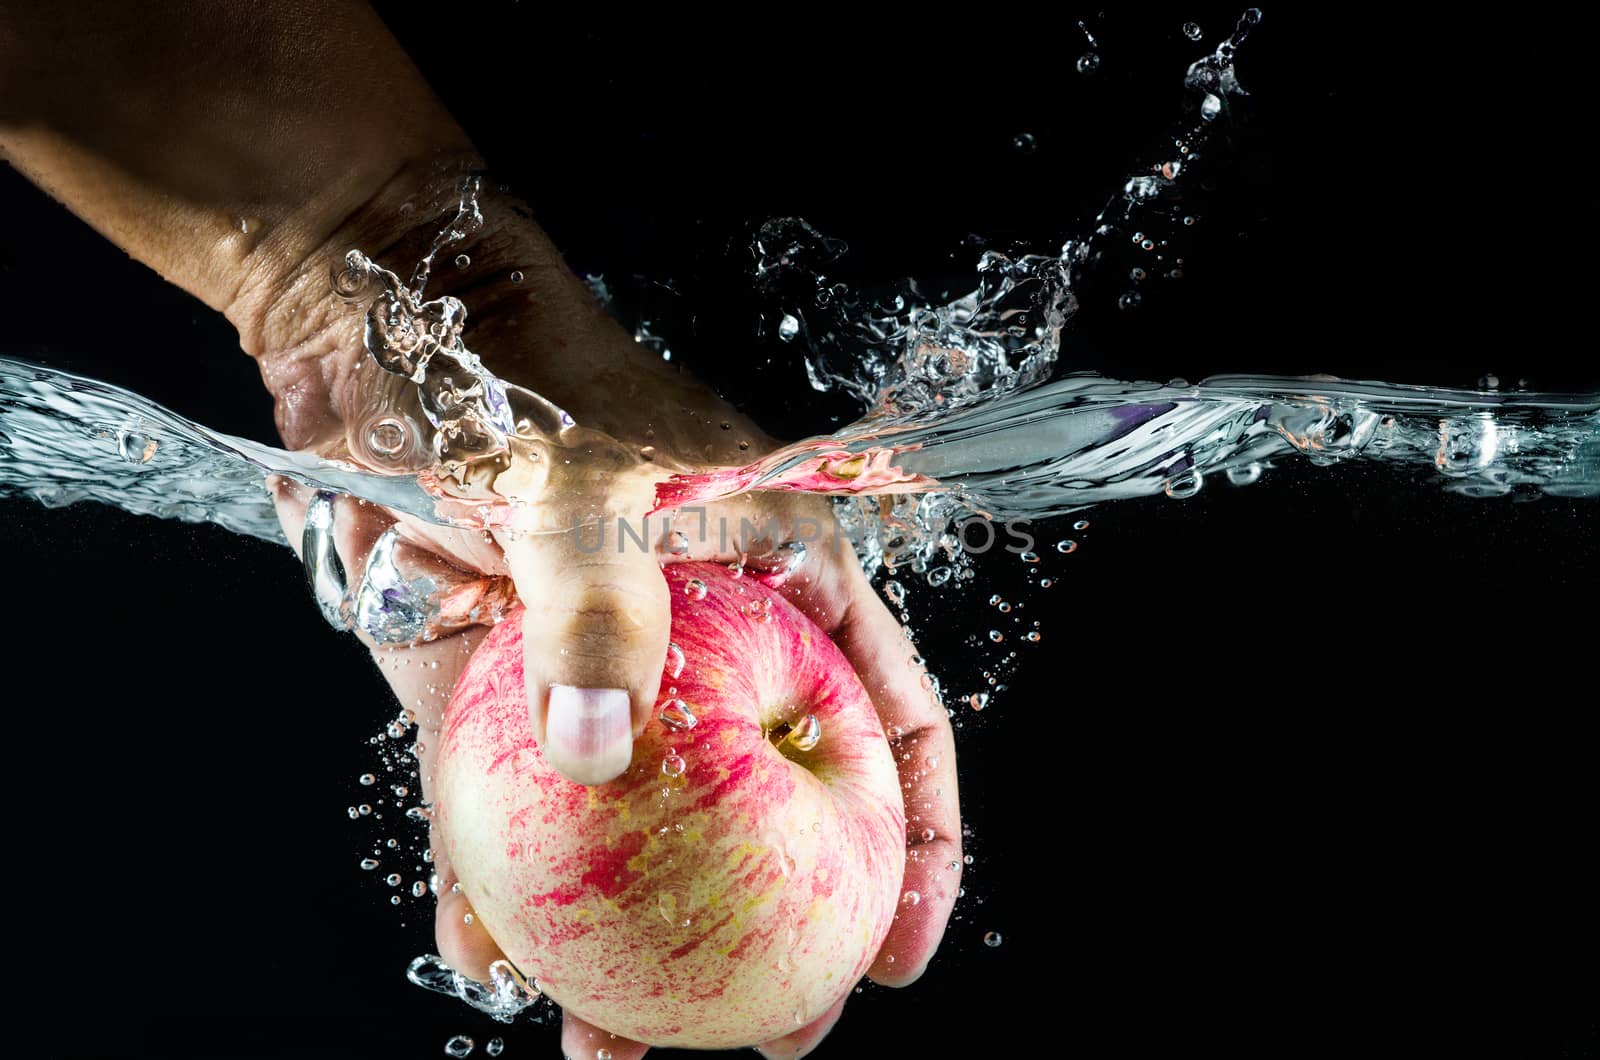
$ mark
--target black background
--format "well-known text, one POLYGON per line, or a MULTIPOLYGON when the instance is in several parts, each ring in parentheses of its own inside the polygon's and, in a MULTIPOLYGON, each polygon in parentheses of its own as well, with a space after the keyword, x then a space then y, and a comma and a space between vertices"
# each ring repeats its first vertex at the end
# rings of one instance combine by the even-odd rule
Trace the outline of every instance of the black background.
MULTIPOLYGON (((1429 474, 1287 465, 1246 490, 1215 483, 1186 503, 1157 498, 1096 510, 1072 557, 1044 552, 1055 589, 1025 589, 1022 565, 996 555, 962 598, 911 595, 913 623, 952 700, 977 688, 983 655, 967 646, 992 591, 1024 602, 1045 636, 983 715, 959 711, 963 810, 973 832, 967 894, 930 973, 905 992, 867 987, 818 1055, 1157 1055, 1197 1053, 1570 1056, 1596 1053, 1594 687, 1597 510, 1593 502, 1466 500, 1429 474)), ((34 980, 43 1055, 434 1057, 452 1033, 507 1037, 506 1057, 556 1054, 553 1027, 511 1030, 404 983, 406 960, 433 947, 424 908, 391 909, 345 817, 391 697, 356 642, 321 625, 287 549, 92 506, 52 512, 12 501, 0 516, 0 555, 6 556, 15 976, 34 980)), ((484 3, 379 8, 442 96, 581 271, 669 278, 677 285, 675 355, 783 434, 826 429, 844 409, 813 398, 793 350, 755 337, 744 238, 765 217, 800 215, 853 247, 837 274, 856 283, 971 276, 975 242, 1052 252, 1185 120, 1188 18, 1214 43, 1242 8, 921 12, 869 18, 860 10, 623 13, 484 3), (1099 72, 1079 76, 1080 17, 1101 41, 1099 72)), ((1431 385, 1472 385, 1485 371, 1547 389, 1600 389, 1584 319, 1589 263, 1580 37, 1574 26, 1457 16, 1417 25, 1352 7, 1302 14, 1270 6, 1237 65, 1253 100, 1235 114, 1181 281, 1149 287, 1139 312, 1116 311, 1117 283, 1092 282, 1063 356, 1123 378, 1317 372, 1431 385)), ((9 171, 0 173, 3 351, 122 383, 223 431, 273 439, 269 403, 224 321, 135 264, 9 171)))

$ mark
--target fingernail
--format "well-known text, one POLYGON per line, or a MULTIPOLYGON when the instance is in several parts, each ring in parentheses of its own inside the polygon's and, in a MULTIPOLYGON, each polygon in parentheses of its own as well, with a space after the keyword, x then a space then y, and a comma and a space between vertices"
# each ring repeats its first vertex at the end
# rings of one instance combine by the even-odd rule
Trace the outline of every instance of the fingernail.
POLYGON ((561 685, 550 685, 546 723, 545 756, 555 769, 570 780, 584 785, 596 785, 612 780, 626 770, 631 760, 632 744, 630 697, 624 689, 590 689, 561 685))

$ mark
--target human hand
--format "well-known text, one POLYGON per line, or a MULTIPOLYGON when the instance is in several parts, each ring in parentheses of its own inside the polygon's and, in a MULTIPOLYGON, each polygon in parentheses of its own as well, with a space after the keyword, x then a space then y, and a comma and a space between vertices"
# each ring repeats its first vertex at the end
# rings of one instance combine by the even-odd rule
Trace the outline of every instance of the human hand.
MULTIPOLYGON (((564 533, 511 537, 433 526, 346 498, 335 501, 334 543, 353 584, 382 532, 393 525, 408 568, 427 574, 466 601, 508 601, 515 585, 528 607, 525 635, 531 724, 553 767, 579 782, 601 783, 627 768, 633 738, 655 711, 671 616, 659 565, 688 559, 747 564, 753 576, 769 575, 837 643, 863 680, 890 736, 906 793, 908 854, 904 888, 919 899, 905 902, 868 975, 882 984, 904 985, 918 978, 938 946, 958 888, 962 858, 952 730, 900 626, 874 594, 849 544, 836 530, 826 500, 796 494, 751 494, 699 508, 660 513, 642 536, 654 547, 580 550, 576 535, 564 533), (564 755, 547 736, 561 704, 552 702, 552 685, 626 690, 627 720, 620 746, 589 755, 564 755), (794 540, 807 543, 799 563, 767 566, 768 557, 794 558, 794 540), (765 540, 740 543, 735 529, 763 527, 765 540)), ((569 306, 557 311, 546 288, 544 309, 558 319, 581 322, 593 356, 560 383, 564 405, 586 424, 590 411, 610 410, 604 421, 618 444, 655 447, 656 460, 738 462, 723 450, 736 445, 719 426, 738 417, 707 392, 677 374, 664 395, 659 362, 587 305, 587 290, 568 287, 569 306), (617 410, 614 394, 631 393, 632 418, 617 410)), ((319 358, 286 360, 274 350, 306 350, 305 342, 270 342, 262 347, 263 372, 278 398, 283 432, 323 454, 367 462, 360 433, 374 418, 403 410, 406 395, 395 379, 367 363, 352 323, 339 324, 339 308, 289 314, 325 322, 319 358)), ((468 625, 449 636, 407 647, 372 645, 375 658, 402 702, 416 711, 419 769, 425 800, 430 801, 437 734, 449 695, 484 627, 468 625)), ((435 934, 444 960, 473 978, 486 979, 489 965, 503 957, 481 924, 466 923, 467 897, 456 891, 442 836, 430 837, 441 887, 435 934)), ((550 349, 570 340, 529 324, 511 324, 518 298, 475 311, 466 337, 503 374, 510 374, 492 350, 550 349)), ((544 503, 643 514, 634 483, 597 470, 544 503)), ((562 1041, 573 1056, 602 1043, 617 1059, 642 1054, 646 1047, 612 1038, 567 1013, 562 1041)), ((815 1045, 838 1018, 843 1002, 811 1024, 760 1048, 768 1056, 800 1056, 815 1045)), ((310 496, 302 487, 280 482, 276 496, 287 536, 298 545, 310 496)), ((758 437, 758 453, 772 444, 742 422, 738 438, 758 437)), ((527 238, 501 229, 494 240, 527 238)), ((580 466, 593 450, 570 455, 580 466)))

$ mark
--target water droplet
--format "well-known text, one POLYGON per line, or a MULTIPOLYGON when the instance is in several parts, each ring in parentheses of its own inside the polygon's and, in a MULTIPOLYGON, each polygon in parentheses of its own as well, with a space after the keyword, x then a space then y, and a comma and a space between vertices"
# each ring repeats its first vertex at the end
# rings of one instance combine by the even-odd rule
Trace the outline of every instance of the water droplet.
POLYGON ((685 656, 681 648, 674 643, 669 643, 666 656, 665 671, 669 677, 675 679, 682 673, 685 663, 685 656))
POLYGON ((799 333, 799 322, 795 316, 786 314, 781 320, 778 327, 778 335, 782 341, 789 342, 799 333))
POLYGON ((746 606, 745 612, 754 622, 765 624, 771 620, 771 600, 764 597, 759 597, 746 606))
POLYGON ((472 1038, 462 1035, 458 1035, 449 1039, 443 1048, 446 1055, 459 1059, 468 1056, 476 1046, 472 1038))
POLYGON ((1015 136, 1013 140, 1013 145, 1014 149, 1023 154, 1031 154, 1035 150, 1037 146, 1035 138, 1032 134, 1024 132, 1015 136))
POLYGON ((469 255, 463 253, 457 255, 454 260, 455 267, 459 269, 467 269, 471 264, 471 259, 469 255))
POLYGON ((1003 641, 1004 637, 1000 631, 991 629, 988 634, 989 638, 992 642, 998 643, 1003 641))
POLYGON ((375 775, 368 773, 360 776, 359 779, 359 783, 364 786, 372 786, 376 781, 375 775))
POLYGON ((1184 35, 1193 41, 1199 41, 1202 37, 1202 31, 1200 26, 1196 22, 1190 21, 1185 23, 1182 28, 1184 35))
POLYGON ((376 869, 380 863, 376 859, 370 858, 361 859, 360 866, 361 869, 369 871, 376 869))
POLYGON ((809 752, 815 748, 821 737, 821 726, 815 715, 809 713, 800 720, 786 737, 786 741, 797 750, 803 752, 809 752))
POLYGON ((524 280, 524 275, 520 270, 515 270, 510 273, 510 281, 514 284, 521 284, 524 280))
POLYGON ((1258 24, 1262 17, 1262 12, 1257 8, 1252 7, 1248 9, 1242 14, 1245 21, 1253 25, 1258 24))
POLYGON ((387 886, 396 887, 402 882, 402 877, 397 873, 393 873, 388 875, 385 879, 387 886))
POLYGON ((1212 121, 1221 113, 1222 103, 1219 97, 1212 93, 1207 93, 1200 104, 1200 115, 1204 121, 1212 121))
POLYGON ((1055 547, 1058 552, 1064 554, 1069 554, 1075 551, 1078 547, 1077 542, 1071 539, 1064 539, 1057 542, 1055 547))
POLYGON ((684 592, 687 597, 692 600, 703 600, 707 593, 707 588, 705 582, 697 578, 692 578, 684 585, 684 592))
POLYGON ((1030 642, 1036 643, 1040 641, 1041 637, 1040 633, 1036 631, 1030 631, 1025 634, 1025 639, 1030 642))
POLYGON ((431 819, 431 813, 428 808, 421 806, 408 808, 405 815, 410 820, 420 823, 431 819))
POLYGON ((924 842, 931 842, 936 836, 935 830, 931 828, 926 828, 921 831, 921 837, 924 842))
POLYGON ((914 907, 919 904, 921 900, 921 896, 919 892, 914 890, 907 890, 902 896, 902 903, 906 905, 914 907))
POLYGON ((612 1052, 607 1048, 602 1047, 597 1050, 596 1060, 612 1060, 612 1052))
POLYGON ((1137 308, 1142 303, 1142 295, 1137 291, 1130 290, 1122 294, 1118 299, 1117 306, 1124 311, 1130 311, 1137 308))
POLYGON ((905 590, 903 585, 896 580, 885 581, 883 589, 885 597, 896 606, 902 605, 905 598, 905 590))
POLYGON ((1037 553, 1030 551, 1026 551, 1019 554, 1019 560, 1026 564, 1031 564, 1038 563, 1040 558, 1037 553))
POLYGON ((928 572, 926 579, 931 586, 938 587, 942 586, 948 583, 952 575, 952 569, 946 566, 940 566, 934 568, 928 572))
POLYGON ((372 807, 367 804, 363 804, 358 807, 358 813, 363 816, 370 815, 372 812, 372 807))
POLYGON ((672 777, 682 776, 686 769, 686 761, 674 751, 664 757, 661 766, 661 771, 665 776, 672 777))
POLYGON ((992 948, 1000 946, 1003 940, 1001 934, 994 931, 990 931, 985 934, 983 938, 984 944, 992 948))
POLYGON ((500 1038, 493 1038, 486 1043, 485 1048, 486 1054, 491 1057, 498 1057, 502 1052, 504 1048, 504 1041, 500 1038))
POLYGON ((697 719, 688 706, 683 700, 674 698, 663 704, 660 710, 659 715, 663 724, 676 731, 687 731, 693 728, 697 723, 697 719))
POLYGON ((1079 73, 1085 75, 1092 75, 1098 70, 1101 61, 1098 53, 1090 51, 1080 56, 1076 63, 1076 68, 1079 73))
POLYGON ((418 880, 413 883, 411 891, 414 897, 420 898, 425 896, 428 891, 428 886, 424 881, 418 880))
POLYGON ((968 702, 971 708, 975 711, 981 711, 987 706, 989 699, 989 694, 986 692, 978 692, 968 696, 968 702))

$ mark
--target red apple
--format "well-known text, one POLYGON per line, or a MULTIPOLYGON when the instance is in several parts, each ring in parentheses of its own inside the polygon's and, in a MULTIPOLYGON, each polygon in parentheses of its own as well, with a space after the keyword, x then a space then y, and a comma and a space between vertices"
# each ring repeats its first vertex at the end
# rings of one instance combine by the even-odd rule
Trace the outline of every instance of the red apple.
POLYGON ((497 625, 471 657, 448 707, 437 768, 437 810, 450 861, 477 917, 510 959, 567 1010, 604 1030, 653 1045, 699 1048, 745 1047, 790 1033, 827 1011, 855 985, 873 960, 896 915, 905 857, 904 811, 896 766, 875 709, 849 663, 826 635, 776 591, 715 564, 683 563, 666 567, 673 605, 672 640, 683 654, 681 673, 671 652, 656 713, 636 742, 629 770, 612 782, 590 788, 567 781, 547 764, 532 738, 523 683, 520 622, 514 614, 497 625))

